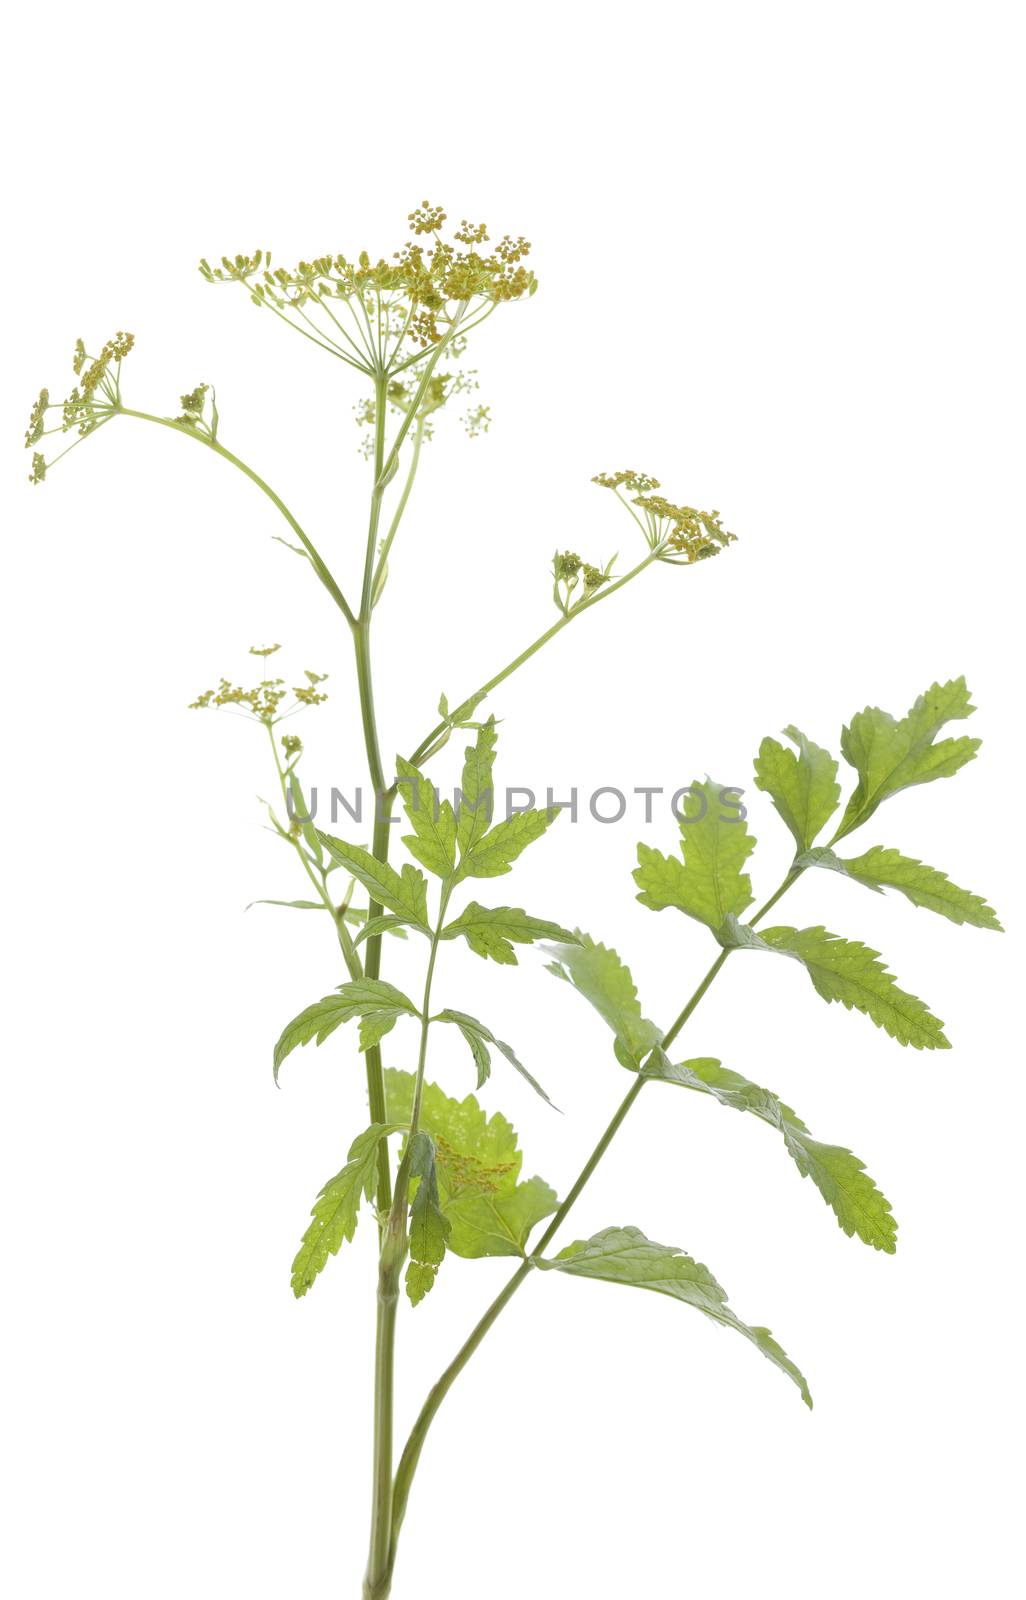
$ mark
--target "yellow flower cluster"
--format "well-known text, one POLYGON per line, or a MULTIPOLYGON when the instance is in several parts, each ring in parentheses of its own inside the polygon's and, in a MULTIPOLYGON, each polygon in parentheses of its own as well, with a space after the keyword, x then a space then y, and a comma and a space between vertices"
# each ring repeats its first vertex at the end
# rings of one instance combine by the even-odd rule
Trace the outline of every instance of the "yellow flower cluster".
POLYGON ((650 548, 671 564, 689 564, 716 554, 729 543, 735 541, 735 535, 724 529, 718 511, 704 512, 689 506, 676 504, 653 492, 661 487, 659 481, 649 475, 630 469, 596 475, 591 481, 614 492, 640 524, 650 548), (631 497, 628 501, 621 490, 631 497))
POLYGON ((488 226, 463 220, 451 239, 444 238, 445 210, 426 201, 409 214, 408 222, 414 237, 387 258, 360 251, 353 259, 341 253, 319 255, 290 268, 272 265, 271 253, 259 250, 250 255, 223 256, 217 265, 203 258, 199 269, 208 282, 242 282, 255 302, 273 308, 307 333, 313 312, 320 310, 333 320, 331 301, 350 302, 366 325, 352 334, 336 322, 334 335, 323 322, 316 337, 352 363, 371 371, 385 368, 389 337, 426 349, 447 337, 468 308, 482 309, 533 294, 537 280, 524 263, 532 247, 522 236, 505 235, 487 250, 488 226))

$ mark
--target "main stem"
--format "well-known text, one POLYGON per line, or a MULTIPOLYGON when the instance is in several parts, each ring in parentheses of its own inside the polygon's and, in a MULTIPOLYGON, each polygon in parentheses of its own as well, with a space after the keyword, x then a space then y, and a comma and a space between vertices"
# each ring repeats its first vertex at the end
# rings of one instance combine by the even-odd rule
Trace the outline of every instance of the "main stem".
MULTIPOLYGON (((503 1310, 533 1270, 533 1259, 526 1257, 489 1307, 429 1393, 406 1444, 397 1469, 392 1498, 392 1526, 389 1570, 394 1569, 398 1540, 417 1464, 430 1426, 451 1387, 503 1310)), ((532 1251, 532 1257, 540 1255, 552 1240, 582 1192, 648 1080, 639 1073, 631 1085, 578 1176, 532 1251)), ((722 969, 732 951, 723 948, 661 1040, 660 1049, 669 1049, 722 969)), ((752 925, 760 921, 799 877, 803 869, 792 869, 778 888, 751 919, 752 925)))

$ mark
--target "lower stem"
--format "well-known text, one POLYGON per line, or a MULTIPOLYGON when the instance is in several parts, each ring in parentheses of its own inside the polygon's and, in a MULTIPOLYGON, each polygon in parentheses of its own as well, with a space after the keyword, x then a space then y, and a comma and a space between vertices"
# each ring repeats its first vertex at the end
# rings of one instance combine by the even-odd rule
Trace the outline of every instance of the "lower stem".
MULTIPOLYGON (((414 1476, 429 1428, 449 1390, 509 1301, 532 1273, 534 1260, 526 1258, 482 1316, 445 1371, 432 1387, 410 1434, 397 1467, 392 1493, 392 1517, 388 1572, 389 1586, 396 1557, 398 1540, 414 1476)), ((577 1178, 532 1252, 534 1257, 546 1249, 589 1180, 647 1081, 639 1072, 577 1178)), ((733 952, 729 947, 722 949, 660 1042, 660 1048, 667 1049, 677 1037, 733 952)), ((751 925, 758 923, 797 880, 803 869, 793 867, 779 887, 751 918, 751 925)), ((388 1595, 387 1586, 380 1594, 388 1595)))

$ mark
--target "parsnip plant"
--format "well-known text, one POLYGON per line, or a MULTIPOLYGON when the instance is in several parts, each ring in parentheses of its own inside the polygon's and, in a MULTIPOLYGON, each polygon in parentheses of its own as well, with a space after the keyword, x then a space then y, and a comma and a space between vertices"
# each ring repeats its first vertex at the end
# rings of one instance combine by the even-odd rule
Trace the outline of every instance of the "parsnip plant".
MULTIPOLYGON (((856 782, 829 844, 816 843, 840 806, 837 760, 793 727, 760 745, 755 777, 793 836, 796 856, 784 880, 753 916, 748 859, 755 845, 737 792, 696 779, 679 811, 680 853, 638 845, 637 898, 654 911, 674 910, 707 928, 717 954, 668 1029, 644 1016, 631 975, 614 950, 557 921, 505 901, 479 884, 500 877, 558 821, 558 808, 493 816, 497 724, 482 702, 558 633, 656 565, 694 566, 731 542, 717 515, 665 500, 655 479, 631 471, 599 475, 636 524, 638 560, 625 571, 557 549, 550 574, 557 618, 513 659, 451 707, 443 695, 434 724, 407 755, 385 758, 374 708, 372 631, 423 450, 445 409, 477 388, 474 374, 459 367, 470 335, 498 310, 529 299, 536 287, 523 238, 489 244, 486 227, 465 222, 447 240, 442 211, 425 203, 409 217, 413 238, 390 258, 327 256, 283 270, 260 252, 200 266, 210 283, 242 285, 250 300, 366 381, 356 409, 369 461, 369 508, 358 587, 351 588, 266 480, 222 442, 214 387, 200 382, 171 416, 130 407, 122 396, 122 367, 133 337, 120 332, 95 355, 77 344, 72 394, 56 405, 41 391, 26 436, 37 484, 64 452, 120 417, 149 421, 224 458, 271 500, 289 527, 283 541, 304 560, 340 614, 353 644, 367 767, 376 802, 371 847, 317 829, 299 777, 303 740, 284 723, 325 699, 324 675, 305 669, 297 686, 273 674, 278 645, 253 648, 261 677, 249 688, 224 677, 193 703, 245 713, 266 730, 279 798, 268 810, 273 830, 293 856, 307 896, 285 904, 323 915, 343 968, 284 1028, 273 1052, 274 1077, 299 1047, 337 1035, 364 1057, 370 1116, 349 1142, 347 1159, 321 1189, 291 1269, 293 1294, 304 1297, 365 1216, 379 1241, 371 1523, 364 1600, 388 1596, 408 1497, 428 1429, 451 1385, 514 1294, 530 1278, 552 1272, 658 1290, 748 1338, 812 1403, 804 1376, 766 1328, 741 1321, 710 1271, 679 1249, 620 1223, 550 1254, 549 1247, 643 1088, 653 1081, 677 1086, 758 1117, 778 1133, 801 1175, 811 1178, 846 1233, 891 1254, 897 1229, 888 1203, 853 1153, 818 1140, 778 1096, 711 1056, 679 1060, 673 1045, 730 956, 779 956, 781 995, 805 972, 822 998, 862 1012, 903 1046, 948 1048, 939 1019, 897 984, 873 950, 817 927, 764 926, 766 917, 802 875, 828 869, 869 890, 889 889, 956 922, 998 928, 988 904, 917 860, 876 842, 856 857, 834 849, 897 791, 955 773, 976 754, 977 739, 937 736, 972 710, 963 680, 932 687, 900 719, 867 707, 843 729, 840 748, 856 782), (542 1096, 543 1063, 524 1064, 486 1020, 433 1001, 436 968, 459 940, 481 958, 516 968, 518 947, 542 946, 552 973, 590 1001, 612 1030, 615 1058, 631 1082, 594 1151, 562 1197, 542 1178, 524 1176, 516 1133, 499 1111, 488 1114, 458 1080, 454 1097, 427 1076, 429 1049, 437 1028, 458 1038, 481 1091, 495 1066, 516 1071, 542 1096), (515 1259, 515 1270, 428 1394, 398 1459, 394 1455, 393 1389, 396 1323, 403 1290, 414 1307, 445 1277, 447 1257, 515 1259), (423 985, 409 994, 381 976, 385 938, 421 941, 423 985), (459 778, 444 799, 424 771, 458 733, 467 743, 459 778), (404 810, 406 861, 389 862, 392 814, 404 810), (60 433, 73 441, 48 461, 44 439, 60 433)), ((488 428, 488 407, 472 403, 465 419, 471 435, 488 428)))

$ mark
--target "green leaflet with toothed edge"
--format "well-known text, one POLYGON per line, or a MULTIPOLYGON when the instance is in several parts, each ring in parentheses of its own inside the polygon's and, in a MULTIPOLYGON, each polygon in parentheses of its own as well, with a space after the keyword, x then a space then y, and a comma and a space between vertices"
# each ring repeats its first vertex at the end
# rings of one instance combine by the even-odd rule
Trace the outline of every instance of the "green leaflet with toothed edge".
POLYGON ((786 1149, 803 1177, 809 1176, 836 1217, 841 1230, 886 1253, 894 1253, 897 1227, 889 1203, 865 1170, 862 1161, 846 1148, 823 1144, 812 1138, 805 1123, 775 1095, 727 1068, 713 1058, 695 1058, 675 1065, 662 1051, 655 1051, 643 1067, 643 1078, 671 1083, 715 1098, 722 1105, 755 1115, 782 1134, 786 1149))
MULTIPOLYGON (((532 1227, 556 1210, 557 1196, 541 1178, 520 1179, 522 1157, 513 1128, 500 1112, 488 1116, 472 1094, 457 1102, 431 1082, 424 1084, 420 1124, 433 1140, 440 1209, 452 1226, 446 1246, 455 1255, 469 1259, 497 1256, 522 1257, 532 1227)), ((400 1122, 409 1121, 415 1080, 412 1074, 390 1069, 385 1072, 388 1113, 400 1122)))
POLYGON ((551 1259, 535 1259, 539 1268, 647 1289, 676 1298, 746 1337, 796 1384, 806 1405, 811 1409, 813 1403, 804 1377, 766 1328, 750 1326, 741 1321, 728 1305, 725 1293, 707 1268, 679 1250, 648 1239, 638 1228, 629 1227, 608 1227, 586 1240, 577 1240, 551 1259))

